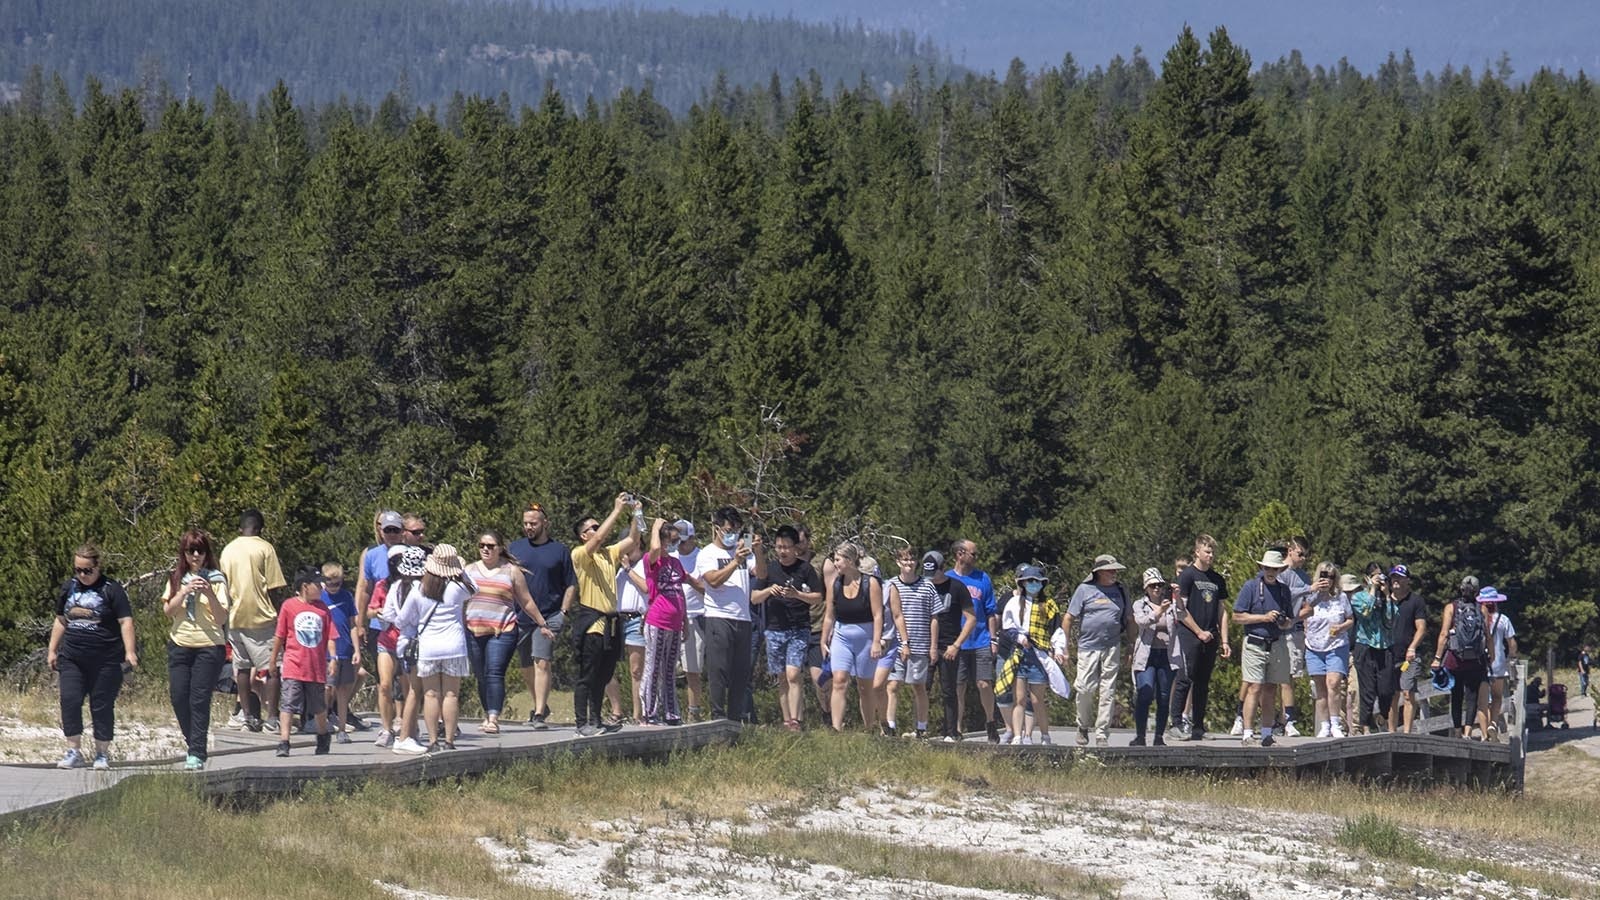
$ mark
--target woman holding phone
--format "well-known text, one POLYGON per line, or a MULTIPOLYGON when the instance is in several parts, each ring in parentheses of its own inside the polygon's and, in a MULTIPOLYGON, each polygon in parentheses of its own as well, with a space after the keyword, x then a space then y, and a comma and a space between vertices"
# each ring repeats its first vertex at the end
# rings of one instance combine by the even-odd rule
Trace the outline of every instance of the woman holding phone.
POLYGON ((191 528, 180 537, 179 554, 162 601, 164 613, 172 620, 168 644, 169 697, 188 749, 185 770, 199 770, 205 767, 213 693, 220 670, 225 663, 225 630, 230 604, 226 580, 218 569, 214 547, 208 532, 191 528))

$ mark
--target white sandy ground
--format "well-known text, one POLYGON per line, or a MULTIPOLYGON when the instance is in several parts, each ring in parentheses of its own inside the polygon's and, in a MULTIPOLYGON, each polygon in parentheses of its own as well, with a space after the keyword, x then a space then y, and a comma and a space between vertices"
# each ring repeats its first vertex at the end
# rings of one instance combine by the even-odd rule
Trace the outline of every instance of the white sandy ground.
MULTIPOLYGON (((646 829, 628 818, 590 824, 595 837, 525 838, 519 847, 485 836, 476 841, 508 882, 521 886, 557 890, 575 897, 699 898, 725 895, 747 900, 826 896, 979 898, 996 894, 921 880, 912 871, 903 879, 866 878, 831 866, 742 852, 740 837, 775 828, 862 830, 881 839, 930 847, 987 848, 996 866, 1022 866, 1045 860, 1122 882, 1120 897, 1207 900, 1325 897, 1349 898, 1445 897, 1496 900, 1543 897, 1539 892, 1498 882, 1473 872, 1462 875, 1431 870, 1383 868, 1354 857, 1336 846, 1332 818, 1275 813, 1266 817, 1241 809, 1151 801, 1089 800, 1008 803, 983 792, 964 797, 960 809, 949 808, 933 793, 870 789, 809 813, 752 809, 749 825, 699 820, 646 829)), ((1575 867, 1555 848, 1543 853, 1530 848, 1499 848, 1495 856, 1502 861, 1566 871, 1577 877, 1600 877, 1600 867, 1575 867)), ((436 894, 379 882, 379 886, 404 900, 435 900, 436 894)))
MULTIPOLYGON (((59 725, 33 725, 0 713, 0 763, 53 763, 60 759, 66 747, 59 725)), ((141 721, 118 721, 111 752, 114 759, 133 759, 146 760, 183 756, 185 745, 181 731, 174 725, 149 725, 141 721)), ((86 750, 92 749, 92 732, 86 709, 83 742, 86 750)))

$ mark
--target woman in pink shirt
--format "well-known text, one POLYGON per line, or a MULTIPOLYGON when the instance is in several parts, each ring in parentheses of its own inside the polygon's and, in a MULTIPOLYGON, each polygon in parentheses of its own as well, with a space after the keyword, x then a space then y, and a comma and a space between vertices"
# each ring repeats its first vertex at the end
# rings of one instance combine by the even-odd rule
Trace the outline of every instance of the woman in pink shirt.
POLYGON ((679 542, 678 528, 657 517, 652 526, 650 550, 644 560, 649 591, 649 603, 644 618, 645 654, 642 697, 645 725, 682 725, 675 690, 675 675, 682 643, 685 618, 685 599, 683 589, 686 576, 681 564, 672 554, 679 542))

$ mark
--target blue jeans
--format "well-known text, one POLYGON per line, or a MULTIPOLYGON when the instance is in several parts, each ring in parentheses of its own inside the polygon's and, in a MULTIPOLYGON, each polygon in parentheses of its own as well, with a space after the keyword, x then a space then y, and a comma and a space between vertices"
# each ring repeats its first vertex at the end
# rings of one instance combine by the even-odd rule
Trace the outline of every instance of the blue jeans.
POLYGON ((514 630, 503 634, 486 636, 468 635, 468 654, 473 673, 477 681, 478 697, 486 715, 498 716, 503 709, 506 694, 505 677, 511 659, 516 651, 518 634, 514 630))
POLYGON ((1168 722, 1169 704, 1173 678, 1166 651, 1151 650, 1146 667, 1135 675, 1136 692, 1135 713, 1134 717, 1137 735, 1143 737, 1146 733, 1146 723, 1151 702, 1155 699, 1157 710, 1155 734, 1163 735, 1168 722))

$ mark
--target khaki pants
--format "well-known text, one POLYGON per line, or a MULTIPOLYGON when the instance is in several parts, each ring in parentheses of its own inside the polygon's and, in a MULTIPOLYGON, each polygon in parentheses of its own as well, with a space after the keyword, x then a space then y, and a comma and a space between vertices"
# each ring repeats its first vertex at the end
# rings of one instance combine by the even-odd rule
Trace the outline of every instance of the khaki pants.
POLYGON ((1086 732, 1092 717, 1095 723, 1096 738, 1108 738, 1120 665, 1121 645, 1105 650, 1078 650, 1075 689, 1076 694, 1078 729, 1086 732))

